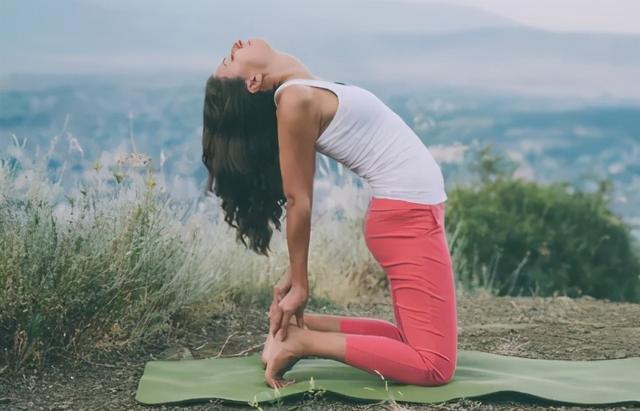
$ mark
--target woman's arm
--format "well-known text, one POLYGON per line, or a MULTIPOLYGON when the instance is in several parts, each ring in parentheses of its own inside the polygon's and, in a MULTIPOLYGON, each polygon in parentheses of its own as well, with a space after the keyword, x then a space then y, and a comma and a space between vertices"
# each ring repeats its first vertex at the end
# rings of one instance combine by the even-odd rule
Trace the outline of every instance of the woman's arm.
POLYGON ((315 141, 319 132, 320 112, 309 90, 303 86, 292 85, 281 95, 277 110, 278 126, 279 159, 282 178, 283 191, 287 200, 286 211, 286 231, 291 273, 291 289, 278 305, 282 308, 282 315, 277 315, 271 318, 271 328, 274 336, 282 327, 283 331, 282 339, 286 339, 286 331, 291 317, 295 314, 298 326, 303 327, 303 313, 308 297, 308 255, 310 238, 311 216, 313 197, 313 183, 315 171, 315 141))
POLYGON ((316 152, 315 143, 319 129, 319 110, 309 90, 304 86, 292 85, 282 92, 277 110, 278 122, 279 157, 282 178, 283 190, 287 199, 286 210, 286 231, 292 278, 292 285, 308 289, 308 252, 309 248, 316 152))
POLYGON ((300 287, 308 291, 308 252, 310 239, 311 199, 299 197, 297 199, 287 199, 286 226, 287 243, 289 254, 289 260, 291 271, 291 275, 292 287, 300 287))

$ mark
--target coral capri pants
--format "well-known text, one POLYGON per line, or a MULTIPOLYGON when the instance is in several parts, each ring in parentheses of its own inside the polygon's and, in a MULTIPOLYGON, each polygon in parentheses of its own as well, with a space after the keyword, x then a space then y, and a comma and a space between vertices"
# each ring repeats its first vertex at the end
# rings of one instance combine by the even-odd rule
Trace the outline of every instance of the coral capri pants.
POLYGON ((340 331, 346 334, 345 363, 378 375, 386 379, 401 383, 428 386, 445 384, 452 379, 457 363, 457 314, 454 275, 445 233, 445 203, 435 204, 425 204, 380 197, 372 197, 364 221, 364 232, 366 245, 378 263, 383 267, 388 279, 396 324, 380 319, 361 317, 346 317, 340 321, 340 331))

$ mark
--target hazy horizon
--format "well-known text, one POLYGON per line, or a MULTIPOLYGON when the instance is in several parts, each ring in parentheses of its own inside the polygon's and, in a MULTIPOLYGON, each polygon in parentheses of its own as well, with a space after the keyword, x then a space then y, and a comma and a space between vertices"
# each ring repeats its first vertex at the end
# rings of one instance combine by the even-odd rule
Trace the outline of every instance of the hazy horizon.
MULTIPOLYGON (((224 4, 195 0, 179 4, 165 0, 128 2, 123 1, 67 0, 53 3, 45 0, 10 0, 0 3, 0 39, 4 60, 0 73, 0 87, 8 87, 22 76, 27 84, 45 76, 174 76, 178 78, 206 78, 237 38, 265 37, 275 48, 295 55, 318 76, 373 87, 404 90, 456 87, 543 96, 587 98, 601 100, 618 99, 640 101, 640 34, 620 34, 547 30, 518 20, 506 3, 495 0, 482 0, 473 8, 467 0, 446 3, 421 0, 399 2, 354 0, 346 3, 335 0, 301 4, 291 0, 272 0, 267 7, 252 0, 240 0, 224 4)), ((582 8, 585 17, 594 13, 582 8)))

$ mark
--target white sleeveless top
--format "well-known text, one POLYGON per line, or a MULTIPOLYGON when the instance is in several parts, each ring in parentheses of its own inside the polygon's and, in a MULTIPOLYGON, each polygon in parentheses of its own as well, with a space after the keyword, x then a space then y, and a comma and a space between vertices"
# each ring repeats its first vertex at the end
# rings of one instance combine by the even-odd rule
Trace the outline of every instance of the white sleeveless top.
POLYGON ((424 204, 437 204, 447 200, 442 173, 440 168, 425 145, 409 126, 374 94, 358 86, 315 79, 291 79, 282 83, 275 91, 274 100, 281 89, 292 84, 303 84, 326 89, 333 91, 338 96, 338 106, 335 116, 316 142, 316 150, 343 164, 367 183, 371 188, 374 197, 397 199, 424 204))

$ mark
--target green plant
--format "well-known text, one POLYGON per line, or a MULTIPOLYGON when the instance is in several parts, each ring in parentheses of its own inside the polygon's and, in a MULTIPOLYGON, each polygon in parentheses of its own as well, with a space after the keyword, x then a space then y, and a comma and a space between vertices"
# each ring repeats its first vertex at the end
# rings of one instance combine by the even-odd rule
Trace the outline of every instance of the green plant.
POLYGON ((30 364, 40 364, 63 353, 83 356, 90 352, 126 348, 165 332, 173 326, 172 319, 191 304, 221 292, 222 275, 203 264, 209 261, 207 245, 200 237, 185 232, 178 217, 183 211, 158 193, 150 167, 140 184, 135 184, 135 173, 128 174, 129 180, 121 180, 110 186, 99 184, 81 186, 77 193, 67 196, 67 203, 56 203, 51 194, 57 187, 44 177, 44 170, 36 166, 16 167, 16 162, 4 162, 0 169, 0 301, 0 357, 15 370, 30 364), (29 186, 19 183, 24 177, 31 180, 29 186))
POLYGON ((485 177, 481 182, 473 186, 459 186, 450 191, 447 209, 448 224, 459 227, 456 235, 464 239, 464 244, 456 244, 456 253, 466 264, 461 274, 465 280, 493 289, 497 295, 530 295, 536 293, 547 295, 558 293, 574 297, 587 294, 597 298, 608 298, 612 300, 637 301, 640 296, 640 262, 629 227, 609 209, 606 194, 608 190, 599 190, 593 193, 579 192, 564 182, 546 185, 515 179, 509 174, 493 174, 492 178, 485 177), (481 273, 491 273, 487 278, 481 273))

